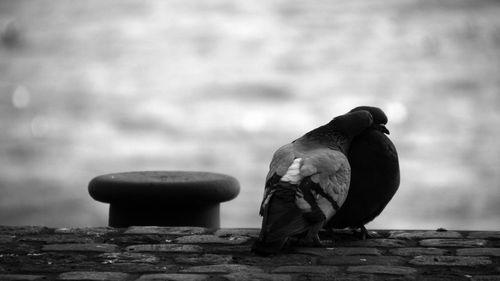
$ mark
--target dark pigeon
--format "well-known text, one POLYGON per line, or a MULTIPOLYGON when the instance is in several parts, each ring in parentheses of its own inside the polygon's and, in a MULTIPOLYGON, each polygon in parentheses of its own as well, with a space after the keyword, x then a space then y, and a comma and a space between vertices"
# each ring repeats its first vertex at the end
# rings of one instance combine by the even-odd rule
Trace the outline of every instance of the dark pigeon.
POLYGON ((350 143, 353 137, 372 125, 374 117, 367 111, 362 110, 349 113, 335 118, 327 124, 309 132, 300 138, 278 149, 274 154, 266 180, 263 202, 260 209, 260 213, 263 217, 262 227, 259 238, 254 244, 252 249, 255 253, 264 255, 275 254, 279 252, 294 241, 302 245, 312 246, 321 244, 318 236, 318 232, 343 204, 348 193, 350 178, 350 167, 346 155, 350 143))
POLYGON ((353 109, 349 112, 366 111, 371 113, 374 119, 374 123, 371 127, 353 138, 348 154, 348 158, 351 168, 351 180, 349 192, 346 200, 340 209, 330 221, 324 227, 328 229, 333 228, 346 228, 361 229, 362 238, 365 239, 368 234, 365 225, 378 216, 383 210, 392 198, 398 189, 400 182, 400 176, 398 156, 395 146, 386 135, 390 133, 385 126, 388 120, 384 112, 380 109, 376 107, 361 106, 353 109))

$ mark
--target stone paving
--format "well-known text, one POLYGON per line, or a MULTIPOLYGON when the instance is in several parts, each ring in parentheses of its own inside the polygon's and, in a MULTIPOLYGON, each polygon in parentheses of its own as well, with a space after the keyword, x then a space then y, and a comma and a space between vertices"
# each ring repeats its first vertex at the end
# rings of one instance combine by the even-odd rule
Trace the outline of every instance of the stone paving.
POLYGON ((209 229, 198 227, 145 227, 115 228, 103 227, 81 228, 14 227, 0 226, 0 280, 101 280, 105 281, 200 280, 372 280, 390 280, 394 281, 411 280, 461 280, 484 281, 500 280, 500 232, 468 231, 427 231, 381 230, 371 232, 372 238, 363 241, 350 231, 336 231, 332 233, 321 233, 325 246, 320 248, 296 248, 286 253, 269 257, 256 256, 250 252, 250 246, 259 234, 259 229, 209 229))

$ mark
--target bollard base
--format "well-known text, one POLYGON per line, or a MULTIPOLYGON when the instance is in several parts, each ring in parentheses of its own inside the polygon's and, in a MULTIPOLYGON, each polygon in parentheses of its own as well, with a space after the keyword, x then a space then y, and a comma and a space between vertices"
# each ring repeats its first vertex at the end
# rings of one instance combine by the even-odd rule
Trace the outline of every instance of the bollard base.
POLYGON ((145 226, 197 226, 211 228, 220 228, 220 204, 216 203, 208 205, 171 206, 157 205, 128 205, 111 203, 109 210, 109 226, 114 227, 145 226))

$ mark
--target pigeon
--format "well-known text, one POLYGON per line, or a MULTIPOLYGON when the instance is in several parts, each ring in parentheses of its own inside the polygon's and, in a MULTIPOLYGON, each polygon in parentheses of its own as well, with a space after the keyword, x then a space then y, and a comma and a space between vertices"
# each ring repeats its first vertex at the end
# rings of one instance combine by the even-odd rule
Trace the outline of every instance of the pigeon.
POLYGON ((253 252, 262 255, 269 255, 278 253, 294 243, 306 246, 318 246, 322 244, 317 234, 329 219, 333 217, 342 205, 347 197, 350 181, 350 166, 346 156, 352 138, 373 125, 373 117, 369 111, 359 110, 336 117, 328 123, 313 130, 292 142, 281 147, 274 153, 266 179, 264 195, 260 210, 260 214, 263 218, 261 231, 259 237, 251 248, 253 252))
POLYGON ((361 236, 363 240, 370 236, 364 225, 371 221, 380 214, 392 198, 398 189, 400 182, 400 176, 398 156, 395 146, 387 136, 389 132, 385 126, 388 121, 387 116, 380 108, 367 106, 361 106, 353 109, 349 112, 369 111, 374 119, 374 125, 356 136, 353 139, 347 156, 351 167, 351 179, 350 186, 347 198, 341 208, 335 215, 325 226, 326 229, 339 228, 361 229, 361 236))

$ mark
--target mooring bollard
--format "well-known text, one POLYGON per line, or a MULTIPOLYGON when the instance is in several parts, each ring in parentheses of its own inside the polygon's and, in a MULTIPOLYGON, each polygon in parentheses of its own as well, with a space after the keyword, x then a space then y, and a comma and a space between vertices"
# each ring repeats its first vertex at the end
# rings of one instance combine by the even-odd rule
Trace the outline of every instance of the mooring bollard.
POLYGON ((230 176, 216 173, 183 171, 140 171, 136 172, 117 173, 98 176, 91 180, 88 187, 90 195, 97 201, 109 203, 109 226, 116 227, 126 227, 134 225, 141 226, 199 226, 213 228, 220 228, 220 203, 234 198, 238 195, 240 187, 238 181, 230 176))

